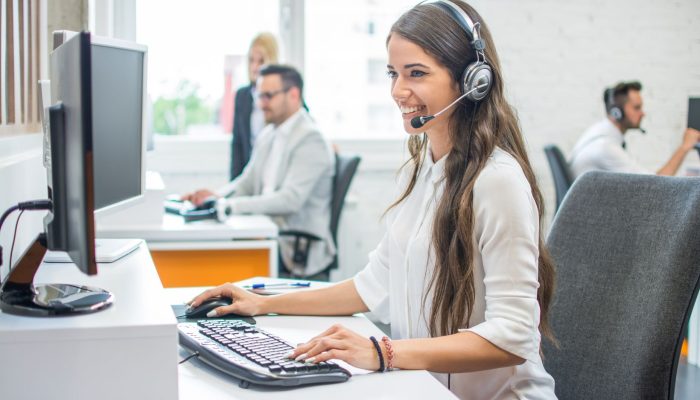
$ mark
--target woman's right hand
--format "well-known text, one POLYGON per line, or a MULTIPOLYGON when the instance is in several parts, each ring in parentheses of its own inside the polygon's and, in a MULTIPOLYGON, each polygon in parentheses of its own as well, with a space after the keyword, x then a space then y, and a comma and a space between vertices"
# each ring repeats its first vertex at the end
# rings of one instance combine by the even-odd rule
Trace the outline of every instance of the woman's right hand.
POLYGON ((210 190, 206 189, 200 189, 194 192, 185 194, 181 196, 181 201, 189 201, 196 206, 200 206, 204 201, 212 197, 220 197, 210 190))
POLYGON ((191 307, 196 307, 206 300, 213 297, 227 297, 232 299, 232 304, 228 306, 224 306, 214 309, 216 316, 220 316, 232 313, 243 315, 253 316, 268 313, 263 307, 265 296, 252 293, 231 283, 227 283, 207 290, 197 296, 188 303, 191 307))

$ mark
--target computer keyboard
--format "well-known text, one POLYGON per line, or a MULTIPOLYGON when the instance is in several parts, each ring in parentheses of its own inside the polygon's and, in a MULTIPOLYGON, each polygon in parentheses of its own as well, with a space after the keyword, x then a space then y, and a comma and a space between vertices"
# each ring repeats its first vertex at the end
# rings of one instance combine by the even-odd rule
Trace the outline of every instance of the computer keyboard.
POLYGON ((246 387, 251 383, 269 386, 294 386, 314 384, 343 382, 348 380, 352 374, 333 362, 321 362, 317 364, 308 364, 284 358, 294 347, 280 338, 244 321, 234 320, 213 319, 194 322, 183 322, 178 324, 180 345, 193 352, 199 352, 199 359, 216 368, 241 380, 241 386, 246 387))
POLYGON ((210 203, 196 208, 190 201, 169 200, 165 200, 164 205, 165 212, 168 213, 182 216, 185 222, 190 222, 211 219, 217 219, 217 209, 210 203))

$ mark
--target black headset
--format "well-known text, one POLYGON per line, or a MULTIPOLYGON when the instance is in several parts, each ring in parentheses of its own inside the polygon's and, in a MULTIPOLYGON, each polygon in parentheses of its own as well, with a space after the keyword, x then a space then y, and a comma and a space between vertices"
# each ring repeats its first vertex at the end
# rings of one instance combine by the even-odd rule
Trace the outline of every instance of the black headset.
POLYGON ((618 122, 621 122, 624 118, 624 113, 623 108, 618 105, 615 101, 615 92, 614 88, 608 88, 605 92, 605 100, 606 110, 609 115, 618 122))
POLYGON ((438 0, 427 4, 434 4, 444 11, 456 22, 462 27, 476 52, 476 60, 468 65, 462 74, 461 85, 462 93, 470 93, 465 97, 473 102, 478 102, 486 97, 492 87, 493 75, 491 67, 487 62, 484 52, 485 44, 479 33, 480 23, 474 23, 465 11, 454 3, 448 0, 438 0))

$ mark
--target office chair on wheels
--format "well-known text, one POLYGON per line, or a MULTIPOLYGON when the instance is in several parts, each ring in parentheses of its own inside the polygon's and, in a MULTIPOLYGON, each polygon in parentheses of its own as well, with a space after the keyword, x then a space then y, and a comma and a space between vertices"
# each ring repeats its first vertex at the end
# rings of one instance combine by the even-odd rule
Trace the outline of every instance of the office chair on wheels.
POLYGON ((555 212, 558 210, 568 190, 573 182, 573 177, 570 171, 567 163, 560 149, 555 145, 546 145, 544 149, 552 174, 555 185, 556 197, 556 205, 555 212))
MULTIPOLYGON (((335 153, 335 175, 333 179, 332 191, 330 229, 333 240, 337 248, 337 234, 340 217, 344 204, 345 198, 358 167, 361 160, 359 156, 342 155, 335 153)), ((321 240, 318 236, 305 232, 294 230, 279 231, 279 236, 290 236, 295 238, 294 248, 293 261, 299 265, 306 267, 311 242, 321 240)), ((338 257, 336 253, 331 264, 314 276, 316 280, 329 280, 330 270, 338 268, 338 257)))
POLYGON ((673 399, 676 373, 684 332, 699 289, 700 269, 700 178, 679 178, 597 172, 588 172, 575 182, 554 219, 547 243, 558 271, 556 294, 549 313, 551 326, 560 344, 558 349, 543 340, 545 368, 554 377, 556 394, 560 399, 673 399))

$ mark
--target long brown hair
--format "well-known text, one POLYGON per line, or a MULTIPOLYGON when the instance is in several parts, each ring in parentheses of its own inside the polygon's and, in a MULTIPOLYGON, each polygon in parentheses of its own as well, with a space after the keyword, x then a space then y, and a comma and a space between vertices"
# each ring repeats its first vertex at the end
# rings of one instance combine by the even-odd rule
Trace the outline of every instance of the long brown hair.
MULTIPOLYGON (((516 114, 505 98, 501 68, 490 31, 478 13, 470 6, 458 0, 452 0, 476 22, 481 24, 480 34, 486 44, 485 57, 493 72, 493 84, 487 97, 477 104, 467 101, 460 102, 450 118, 448 132, 452 146, 445 163, 445 188, 436 210, 433 226, 432 247, 435 252, 436 264, 429 285, 433 292, 429 326, 431 336, 451 334, 468 325, 475 299, 474 276, 474 255, 476 251, 473 240, 474 228, 473 191, 476 180, 496 146, 513 156, 520 166, 530 185, 541 223, 543 214, 543 200, 528 158, 516 114)), ((456 82, 460 82, 462 73, 469 63, 476 61, 476 55, 461 26, 437 6, 428 3, 418 5, 401 16, 392 26, 387 43, 393 35, 398 35, 416 44, 447 68, 456 82)), ((545 337, 554 340, 548 321, 548 311, 554 288, 555 269, 540 232, 539 245, 538 276, 539 286, 537 297, 540 308, 540 330, 545 337)), ((413 191, 427 146, 427 138, 425 134, 410 136, 408 147, 411 158, 407 163, 413 166, 412 177, 405 191, 390 208, 402 202, 413 191)))

